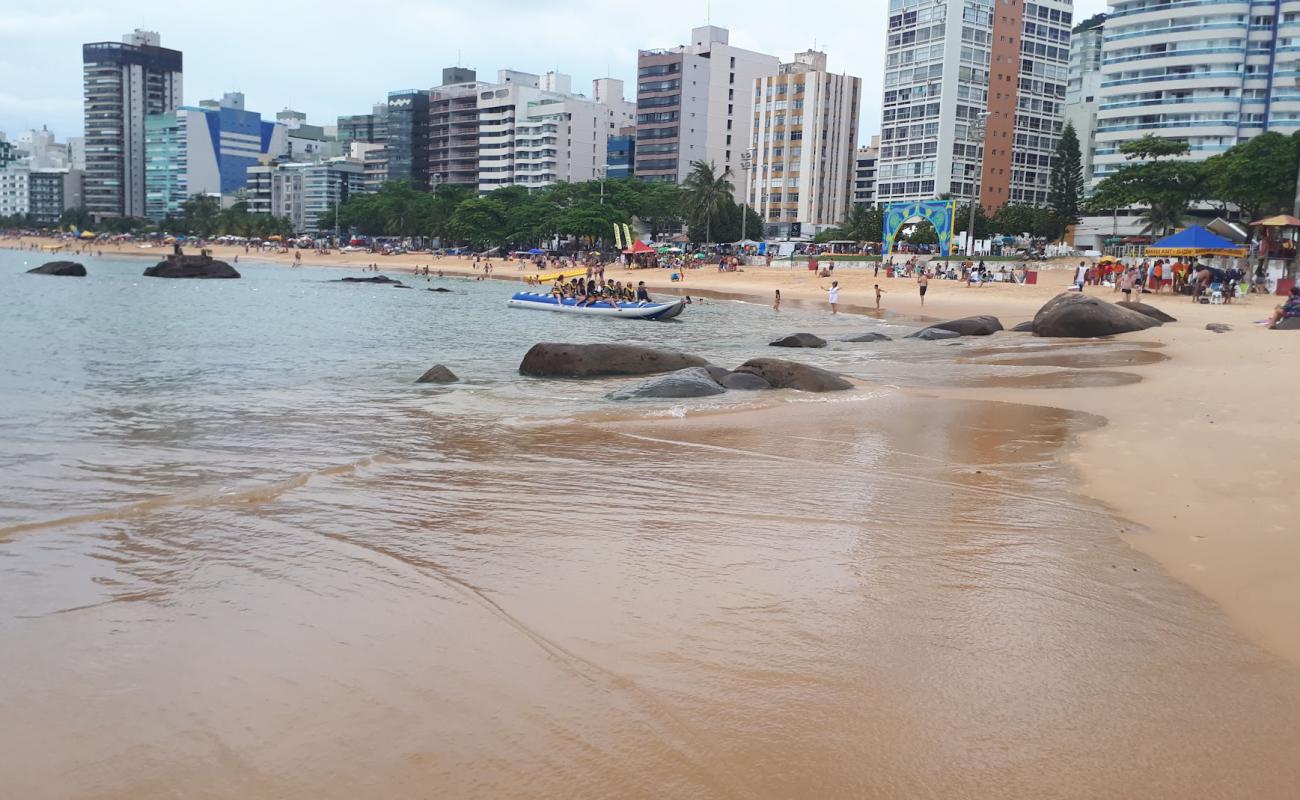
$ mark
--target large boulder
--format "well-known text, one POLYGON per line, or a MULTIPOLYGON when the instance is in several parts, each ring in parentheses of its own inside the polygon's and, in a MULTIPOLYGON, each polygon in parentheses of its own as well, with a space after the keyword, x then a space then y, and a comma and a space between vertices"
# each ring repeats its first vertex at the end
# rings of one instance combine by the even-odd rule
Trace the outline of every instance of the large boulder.
POLYGON ((769 346, 779 347, 802 348, 822 348, 826 346, 827 342, 823 339, 810 333, 795 333, 769 343, 769 346))
POLYGON ((725 393, 725 389, 710 375, 709 371, 702 367, 690 367, 655 377, 634 387, 618 390, 607 395, 607 399, 618 400, 653 398, 685 398, 709 396, 725 393))
POLYGON ((1036 335, 1047 337, 1094 338, 1144 330, 1163 324, 1151 317, 1092 296, 1067 292, 1057 296, 1040 308, 1033 319, 1033 328, 1036 335))
POLYGON ((1300 330, 1300 317, 1289 317, 1281 320, 1271 329, 1275 330, 1300 330))
POLYGON ((950 331, 963 336, 984 336, 991 335, 1004 329, 1000 321, 997 317, 989 315, 978 315, 952 320, 931 325, 926 330, 941 330, 950 331))
POLYGON ((771 384, 765 379, 759 375, 747 372, 732 372, 724 376, 720 382, 723 387, 727 389, 745 391, 752 391, 767 390, 772 388, 771 384))
POLYGON ((74 276, 83 277, 87 275, 85 267, 80 263, 68 261, 53 261, 27 271, 30 274, 52 275, 59 276, 74 276))
POLYGON ((1027 320, 1016 325, 1011 328, 1010 331, 1015 332, 1027 332, 1032 333, 1034 329, 1032 320, 1027 320))
POLYGON ((241 277, 240 273, 225 262, 216 260, 204 255, 192 256, 174 255, 144 271, 143 275, 149 277, 184 279, 236 279, 241 277))
POLYGON ((1160 309, 1145 303, 1134 301, 1122 301, 1115 304, 1120 306, 1139 313, 1154 319, 1162 323, 1177 322, 1177 319, 1160 309))
POLYGON ((759 358, 749 360, 735 370, 734 373, 750 373, 764 379, 773 388, 815 392, 837 391, 850 389, 854 386, 842 377, 823 369, 787 360, 771 358, 759 358))
POLYGON ((868 342, 893 341, 890 336, 881 333, 873 332, 867 333, 849 337, 842 339, 843 342, 856 343, 868 342))
POLYGON ((913 338, 928 341, 959 338, 963 335, 957 332, 939 328, 932 327, 926 328, 909 335, 905 338, 913 338))
POLYGON ((538 343, 527 352, 518 368, 521 375, 536 377, 559 378, 582 378, 604 376, 643 375, 674 371, 690 367, 704 367, 708 364, 703 358, 671 350, 664 350, 641 346, 610 343, 584 344, 554 343, 538 343))
POLYGON ((721 384, 724 378, 730 374, 731 374, 729 369, 710 364, 705 366, 706 370, 715 381, 721 384))
POLYGON ((425 383, 448 384, 458 382, 459 378, 448 368, 443 365, 439 364, 432 367, 424 373, 421 377, 417 379, 416 383, 425 383))

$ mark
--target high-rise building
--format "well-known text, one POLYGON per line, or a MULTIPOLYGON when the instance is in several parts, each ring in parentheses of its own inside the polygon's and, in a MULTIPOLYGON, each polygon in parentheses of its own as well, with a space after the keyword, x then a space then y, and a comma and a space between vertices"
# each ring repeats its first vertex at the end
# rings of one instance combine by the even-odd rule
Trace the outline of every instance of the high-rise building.
POLYGON ((746 201, 777 235, 783 235, 797 222, 804 231, 841 222, 849 207, 859 118, 861 79, 828 71, 825 52, 808 51, 796 54, 793 62, 781 64, 776 74, 755 79, 749 89, 753 108, 748 145, 753 151, 746 201))
POLYGON ((870 206, 875 204, 875 192, 876 174, 880 143, 879 135, 872 135, 870 145, 858 148, 855 155, 854 174, 851 203, 856 206, 870 206))
POLYGON ((243 94, 229 93, 220 101, 204 101, 201 107, 182 107, 173 111, 148 117, 146 121, 146 218, 158 219, 179 215, 184 202, 195 194, 228 195, 246 187, 248 167, 285 153, 287 148, 287 132, 283 125, 262 119, 260 114, 244 109, 243 94))
POLYGON ((430 104, 431 94, 429 90, 403 90, 389 93, 386 132, 386 142, 388 161, 388 180, 408 182, 418 189, 428 189, 430 185, 430 104))
POLYGON ((247 168, 247 195, 250 213, 269 214, 289 219, 295 233, 311 235, 333 233, 334 221, 324 216, 326 212, 356 194, 364 193, 366 176, 363 163, 348 159, 334 158, 326 161, 311 163, 261 164, 247 168))
POLYGON ((86 173, 85 186, 85 204, 94 219, 126 216, 143 217, 145 210, 145 120, 149 115, 166 113, 182 105, 182 52, 161 47, 159 34, 138 29, 124 37, 122 42, 98 42, 83 45, 84 108, 86 173))
POLYGON ((1106 20, 1091 175, 1095 182, 1111 174, 1126 161, 1119 148, 1123 143, 1151 135, 1188 143, 1188 159, 1205 159, 1268 130, 1289 135, 1300 127, 1300 92, 1296 80, 1300 69, 1295 51, 1300 38, 1300 14, 1287 3, 1261 2, 1170 3, 1163 0, 1114 0, 1106 20))
POLYGON ((634 168, 636 144, 636 129, 634 125, 628 125, 619 129, 607 139, 606 177, 611 180, 635 177, 634 168))
POLYGON ((1095 131, 1098 106, 1097 98, 1100 90, 1103 40, 1106 15, 1098 14, 1073 28, 1070 46, 1070 68, 1064 107, 1065 121, 1074 127, 1080 143, 1081 162, 1085 181, 1090 181, 1092 176, 1092 154, 1095 147, 1095 131))
POLYGON ((1067 83, 1072 4, 1067 0, 956 0, 942 4, 927 0, 891 0, 887 29, 881 144, 876 190, 879 202, 931 199, 948 194, 957 199, 970 198, 978 187, 981 204, 989 212, 1009 202, 1041 204, 1047 201, 1052 158, 1063 123, 1062 107, 1067 83))
POLYGON ((347 147, 355 142, 370 144, 384 144, 387 139, 387 105, 383 103, 374 105, 371 113, 338 117, 336 138, 342 147, 347 147))
POLYGON ((744 174, 740 169, 742 152, 749 146, 753 109, 753 87, 755 79, 776 74, 780 65, 779 58, 729 45, 729 32, 724 27, 706 26, 692 30, 691 44, 668 49, 639 51, 638 60, 636 177, 649 181, 679 182, 687 176, 694 161, 712 162, 718 171, 732 169, 737 201, 745 196, 744 174))
POLYGON ((478 187, 479 92, 485 84, 478 82, 475 70, 458 67, 443 68, 441 85, 430 90, 429 117, 429 173, 431 185, 451 184, 478 187))
POLYGON ((30 183, 31 169, 25 162, 14 161, 0 169, 0 217, 22 215, 28 214, 30 210, 30 183))
POLYGON ((35 169, 31 171, 29 179, 29 214, 37 225, 58 225, 64 210, 81 207, 82 201, 82 186, 83 174, 78 170, 64 169, 35 169))

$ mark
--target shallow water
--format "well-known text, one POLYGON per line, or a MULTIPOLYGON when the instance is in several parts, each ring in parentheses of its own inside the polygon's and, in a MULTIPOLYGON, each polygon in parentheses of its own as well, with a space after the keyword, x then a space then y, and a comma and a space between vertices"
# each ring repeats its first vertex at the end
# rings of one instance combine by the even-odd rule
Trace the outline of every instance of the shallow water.
MULTIPOLYGON (((1300 675, 1241 641, 1213 609, 1117 543, 1120 523, 1073 495, 1056 456, 1071 438, 1103 421, 1051 409, 929 398, 893 386, 935 386, 1090 373, 964 363, 971 344, 892 342, 779 353, 846 370, 874 386, 834 397, 774 394, 618 405, 599 399, 619 382, 522 381, 513 370, 532 341, 606 339, 672 344, 729 365, 770 351, 763 343, 793 329, 834 336, 878 328, 876 321, 784 312, 738 303, 694 305, 679 324, 610 324, 502 308, 508 285, 446 280, 455 295, 323 283, 339 272, 246 266, 242 282, 173 282, 138 279, 139 261, 90 262, 88 280, 19 276, 13 253, 0 252, 0 331, 7 350, 0 376, 0 643, 0 794, 26 798, 229 797, 1286 797, 1300 781, 1300 675), (447 390, 410 383, 439 361, 467 380, 447 390)), ((994 339, 1010 351, 1042 344, 1011 335, 994 339)))

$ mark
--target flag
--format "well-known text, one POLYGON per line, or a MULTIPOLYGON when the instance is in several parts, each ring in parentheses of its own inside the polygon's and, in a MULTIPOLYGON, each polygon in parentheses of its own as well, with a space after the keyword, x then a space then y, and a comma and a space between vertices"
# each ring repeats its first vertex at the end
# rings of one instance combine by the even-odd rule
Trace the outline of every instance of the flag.
POLYGON ((614 236, 615 240, 616 248, 620 250, 625 249, 622 240, 622 232, 619 223, 613 223, 614 236))
POLYGON ((622 224, 624 235, 624 241, 626 246, 630 247, 634 239, 632 232, 628 224, 622 224))

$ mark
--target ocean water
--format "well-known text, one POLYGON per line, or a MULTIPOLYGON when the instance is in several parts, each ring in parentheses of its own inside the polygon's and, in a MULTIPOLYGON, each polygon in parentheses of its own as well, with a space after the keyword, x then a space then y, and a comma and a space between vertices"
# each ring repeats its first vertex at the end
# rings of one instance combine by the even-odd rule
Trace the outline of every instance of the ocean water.
POLYGON ((1008 335, 977 343, 900 341, 783 352, 765 346, 782 333, 909 332, 913 323, 710 299, 669 324, 577 319, 505 308, 510 283, 411 279, 412 290, 333 283, 341 271, 242 264, 239 282, 142 279, 141 259, 87 259, 89 279, 22 275, 31 254, 0 251, 0 797, 34 798, 1179 797, 1287 797, 1300 782, 1300 683, 1294 671, 1244 642, 1208 603, 1161 575, 1116 539, 1123 522, 1073 492, 1060 453, 1103 421, 1056 409, 934 397, 940 387, 1109 385, 1130 379, 1119 367, 1161 357, 1139 343, 1053 344, 1008 335), (775 392, 617 405, 602 396, 625 381, 538 381, 517 376, 518 361, 533 342, 628 341, 681 348, 727 366, 773 353, 839 369, 868 383, 834 397, 775 392), (434 362, 449 365, 464 381, 446 388, 413 383, 434 362))

